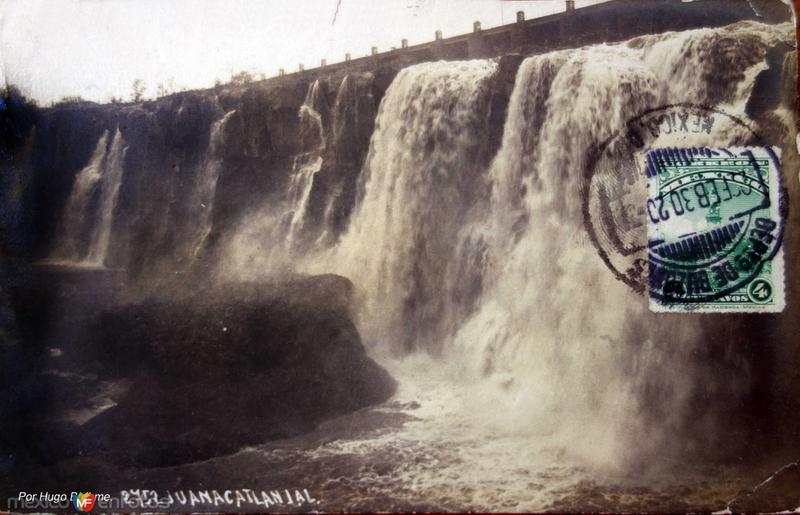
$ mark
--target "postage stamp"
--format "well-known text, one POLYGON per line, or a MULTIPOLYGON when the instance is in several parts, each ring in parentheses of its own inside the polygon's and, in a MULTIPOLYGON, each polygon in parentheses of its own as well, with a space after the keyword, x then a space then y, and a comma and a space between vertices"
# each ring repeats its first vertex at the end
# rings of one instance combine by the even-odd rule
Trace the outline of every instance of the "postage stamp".
POLYGON ((783 194, 779 152, 752 129, 756 123, 710 107, 686 103, 649 109, 630 119, 590 154, 581 187, 584 221, 589 239, 610 271, 635 292, 647 297, 650 309, 657 312, 781 312, 785 306, 782 239, 787 207, 783 194))
POLYGON ((779 158, 775 149, 760 147, 731 147, 727 148, 660 148, 648 150, 644 155, 644 169, 647 182, 647 230, 648 286, 651 311, 747 312, 781 312, 785 305, 783 267, 783 258, 780 246, 780 228, 778 164, 779 158))

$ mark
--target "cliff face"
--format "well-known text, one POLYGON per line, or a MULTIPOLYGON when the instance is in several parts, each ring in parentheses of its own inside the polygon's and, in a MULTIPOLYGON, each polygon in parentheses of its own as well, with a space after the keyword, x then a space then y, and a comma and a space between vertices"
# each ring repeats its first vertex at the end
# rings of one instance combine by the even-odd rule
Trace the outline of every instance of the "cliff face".
MULTIPOLYGON (((756 16, 747 2, 710 0, 688 4, 667 0, 645 3, 620 0, 597 6, 415 46, 247 85, 181 93, 145 103, 106 105, 79 103, 35 111, 20 105, 14 112, 16 129, 28 150, 17 157, 17 168, 26 166, 28 209, 34 218, 28 221, 25 253, 36 259, 83 261, 102 255, 105 265, 139 273, 143 270, 185 270, 194 266, 207 267, 213 262, 221 241, 246 216, 254 215, 266 205, 284 202, 292 174, 305 166, 315 169, 303 190, 303 231, 305 240, 336 238, 346 223, 356 197, 358 175, 365 159, 377 110, 384 93, 400 69, 422 61, 500 56, 517 52, 525 54, 595 42, 619 40, 646 33, 703 26, 716 26, 756 16), (83 191, 75 193, 76 178, 95 158, 95 167, 110 166, 115 159, 122 170, 112 198, 103 198, 103 186, 86 171, 83 191), (319 112, 307 105, 321 123, 317 142, 309 138, 309 122, 299 113, 315 83, 319 112), (111 227, 91 227, 109 202, 115 206, 111 227), (60 222, 71 208, 74 221, 86 227, 66 234, 60 222), (117 130, 117 156, 112 155, 117 130), (104 136, 105 151, 97 148, 104 136), (85 255, 74 250, 91 248, 85 255)), ((506 57, 494 85, 492 118, 487 125, 487 144, 497 146, 518 59, 506 57)))
MULTIPOLYGON (((299 84, 289 87, 255 86, 179 94, 138 105, 72 104, 34 113, 27 129, 31 144, 29 167, 32 175, 29 211, 36 217, 31 221, 34 237, 26 249, 36 260, 52 257, 64 235, 59 221, 64 215, 78 175, 90 162, 99 139, 118 130, 125 149, 106 265, 137 273, 145 267, 188 268, 191 262, 202 260, 224 229, 230 227, 244 214, 277 197, 285 189, 294 158, 302 152, 301 124, 298 112, 309 84, 299 84), (210 185, 202 183, 203 174, 215 174, 210 185)), ((352 191, 353 176, 360 166, 371 134, 376 104, 383 92, 375 86, 371 75, 352 78, 345 92, 354 101, 340 108, 334 140, 325 153, 325 175, 339 175, 352 191)), ((94 214, 99 207, 100 188, 95 188, 82 208, 94 214)), ((88 247, 91 230, 75 235, 74 247, 88 247)), ((338 180, 331 179, 326 187, 342 187, 338 180)), ((85 256, 54 256, 80 260, 85 256)), ((89 225, 98 217, 86 216, 89 225)))
MULTIPOLYGON (((28 212, 34 215, 27 229, 32 236, 25 249, 34 260, 86 261, 88 253, 62 251, 92 247, 92 237, 102 220, 102 183, 89 188, 80 207, 83 231, 65 231, 76 192, 89 166, 112 167, 113 137, 119 138, 122 149, 120 180, 104 265, 134 273, 209 267, 215 260, 217 248, 244 217, 285 201, 292 175, 309 155, 321 161, 311 179, 303 214, 305 239, 314 240, 327 228, 326 238, 336 238, 346 224, 356 199, 358 177, 368 150, 378 105, 398 68, 385 68, 376 73, 354 73, 333 81, 322 80, 258 84, 179 94, 136 105, 73 104, 31 113, 26 135, 30 149, 27 168, 32 177, 28 212), (320 133, 300 112, 310 89, 318 89, 320 133)), ((521 57, 503 59, 504 72, 496 77, 492 119, 487 127, 487 144, 497 146, 514 74, 521 57)))
MULTIPOLYGON (((278 172, 290 159, 293 152, 291 135, 296 124, 296 111, 267 101, 267 94, 242 90, 236 97, 208 92, 182 94, 140 105, 116 106, 72 105, 45 112, 36 120, 32 158, 37 182, 35 231, 38 237, 32 253, 40 259, 50 256, 64 236, 58 221, 64 213, 77 176, 92 159, 93 150, 103 134, 118 130, 127 150, 121 164, 122 174, 106 264, 136 273, 146 266, 164 265, 170 268, 184 269, 193 251, 191 238, 200 229, 190 224, 216 215, 223 220, 248 207, 252 199, 268 197, 274 183, 286 176, 278 172), (219 209, 225 216, 214 214, 213 199, 198 192, 198 179, 216 158, 221 163, 219 209), (225 115, 225 108, 236 111, 223 128, 219 148, 210 149, 213 123, 225 115)), ((94 213, 99 193, 96 187, 83 208, 94 213)), ((83 234, 76 247, 87 247, 88 234, 83 234)), ((83 256, 60 256, 80 260, 83 256)))

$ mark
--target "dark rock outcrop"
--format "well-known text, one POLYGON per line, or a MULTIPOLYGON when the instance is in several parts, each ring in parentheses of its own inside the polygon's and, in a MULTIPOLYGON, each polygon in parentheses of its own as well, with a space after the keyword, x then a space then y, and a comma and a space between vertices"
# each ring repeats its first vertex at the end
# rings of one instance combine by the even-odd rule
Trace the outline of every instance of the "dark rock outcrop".
MULTIPOLYGON (((78 459, 118 466, 166 466, 234 452, 240 448, 306 432, 325 419, 350 412, 388 399, 396 388, 392 377, 368 357, 348 311, 353 286, 344 278, 332 275, 300 278, 276 284, 233 284, 211 287, 173 283, 137 299, 120 299, 80 321, 77 328, 56 327, 62 346, 57 359, 40 361, 37 381, 44 385, 41 400, 28 399, 42 408, 42 420, 30 420, 29 463, 39 463, 50 471, 59 462, 59 470, 70 471, 69 463, 78 459), (116 404, 101 411, 91 400, 112 382, 125 385, 108 395, 116 404), (82 411, 95 413, 83 417, 67 416, 82 411)), ((69 309, 63 309, 64 324, 73 324, 69 309)), ((71 302, 80 298, 70 292, 71 302)), ((26 446, 17 444, 18 453, 26 446)))

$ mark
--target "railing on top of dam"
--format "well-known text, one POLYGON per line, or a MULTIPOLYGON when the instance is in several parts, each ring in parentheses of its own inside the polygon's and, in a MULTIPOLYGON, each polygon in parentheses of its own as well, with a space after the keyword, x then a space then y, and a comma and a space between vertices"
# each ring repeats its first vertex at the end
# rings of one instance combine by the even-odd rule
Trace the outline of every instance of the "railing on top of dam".
POLYGON ((576 9, 575 0, 565 0, 565 11, 526 20, 524 11, 517 11, 515 22, 483 30, 480 21, 474 21, 472 32, 444 38, 441 30, 434 31, 434 40, 410 46, 407 39, 400 39, 400 46, 381 52, 373 45, 368 55, 356 58, 346 52, 344 61, 330 64, 323 58, 319 66, 307 68, 301 63, 296 71, 288 72, 282 67, 276 76, 266 78, 267 82, 333 73, 353 69, 370 69, 383 60, 408 58, 411 62, 435 59, 487 58, 517 51, 546 51, 594 43, 619 41, 644 34, 703 27, 719 26, 745 19, 754 19, 761 17, 748 0, 696 0, 688 3, 683 0, 612 0, 576 9))
MULTIPOLYGON (((283 77, 289 75, 296 75, 308 71, 348 64, 353 62, 364 61, 376 56, 404 50, 418 50, 427 48, 437 43, 444 44, 453 43, 483 32, 480 21, 474 21, 473 26, 473 32, 445 38, 441 30, 436 30, 434 34, 434 40, 410 46, 406 38, 400 39, 400 47, 392 47, 388 50, 380 52, 377 46, 371 46, 370 54, 353 59, 351 52, 345 53, 344 61, 328 65, 326 58, 322 58, 319 66, 307 69, 303 63, 299 63, 297 70, 287 72, 285 68, 279 68, 277 75, 267 78, 267 80, 283 77)), ((521 23, 530 23, 562 16, 576 9, 575 0, 565 0, 565 11, 531 19, 526 20, 524 11, 517 11, 515 23, 501 25, 487 30, 486 33, 494 33, 511 31, 521 23)), ((620 0, 606 0, 613 3, 620 0)), ((593 7, 589 6, 581 9, 593 7)))

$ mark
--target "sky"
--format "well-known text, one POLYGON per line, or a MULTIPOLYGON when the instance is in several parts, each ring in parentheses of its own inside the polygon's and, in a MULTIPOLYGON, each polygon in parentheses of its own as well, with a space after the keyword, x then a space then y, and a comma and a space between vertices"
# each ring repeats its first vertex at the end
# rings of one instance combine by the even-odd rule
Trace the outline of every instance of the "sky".
MULTIPOLYGON (((342 61, 347 51, 355 58, 368 54, 373 45, 383 52, 407 37, 411 45, 432 40, 438 28, 446 37, 472 31, 472 22, 480 19, 483 29, 514 21, 516 10, 525 11, 527 19, 565 10, 565 0, 502 1, 498 0, 107 0, 0 0, 0 80, 19 88, 27 96, 44 105, 73 96, 104 103, 112 97, 130 99, 134 80, 141 79, 146 86, 145 97, 155 97, 161 84, 168 92, 210 87, 218 80, 226 83, 235 72, 247 71, 256 76, 276 76, 280 67, 293 72, 302 62, 307 69, 318 66, 323 57, 330 63, 342 61)), ((578 9, 604 0, 576 0, 578 9)))

